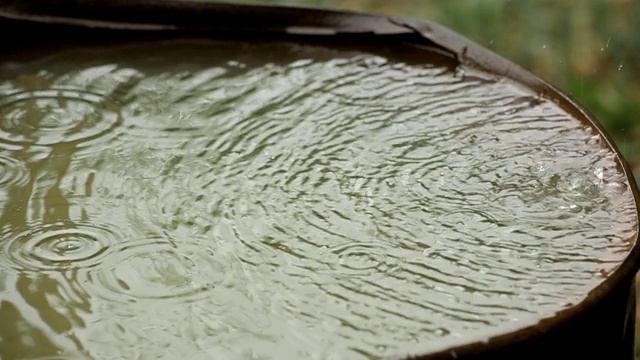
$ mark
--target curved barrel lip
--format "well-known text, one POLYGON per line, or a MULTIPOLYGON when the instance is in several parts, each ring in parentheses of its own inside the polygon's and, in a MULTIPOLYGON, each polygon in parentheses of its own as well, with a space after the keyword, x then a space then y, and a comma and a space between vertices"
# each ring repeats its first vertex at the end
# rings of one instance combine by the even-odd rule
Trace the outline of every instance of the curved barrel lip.
MULTIPOLYGON (((304 42, 304 37, 326 37, 348 35, 359 35, 359 41, 373 41, 379 36, 398 35, 408 36, 402 41, 417 44, 434 46, 453 57, 462 65, 477 69, 495 76, 512 80, 555 102, 579 120, 597 131, 606 146, 614 152, 619 166, 628 179, 637 209, 640 197, 633 174, 616 146, 593 115, 571 97, 537 76, 470 40, 434 22, 358 12, 295 6, 282 6, 184 0, 0 0, 0 22, 32 23, 133 31, 166 31, 173 33, 182 31, 271 33, 283 35, 295 35, 297 41, 304 42)), ((635 234, 626 240, 633 246, 624 261, 603 281, 591 290, 581 302, 558 312, 552 317, 539 317, 536 324, 499 326, 484 336, 446 342, 434 351, 432 345, 427 352, 417 348, 406 354, 397 354, 412 359, 447 359, 489 353, 513 344, 537 338, 550 329, 571 322, 612 294, 614 290, 631 282, 640 266, 640 248, 637 243, 639 227, 636 223, 635 234)))

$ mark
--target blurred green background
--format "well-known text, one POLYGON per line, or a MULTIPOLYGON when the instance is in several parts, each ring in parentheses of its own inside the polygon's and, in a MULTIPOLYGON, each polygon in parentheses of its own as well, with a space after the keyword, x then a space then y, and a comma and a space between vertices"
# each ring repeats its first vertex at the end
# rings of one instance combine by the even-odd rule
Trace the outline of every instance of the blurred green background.
MULTIPOLYGON (((640 1, 634 0, 406 0, 253 0, 252 3, 265 3, 329 7, 380 13, 432 20, 448 27, 524 67, 570 94, 595 115, 604 126, 633 169, 638 183, 640 179, 640 1)), ((636 352, 640 356, 640 337, 636 343, 636 352)), ((637 317, 637 329, 640 329, 640 318, 637 317)), ((229 2, 247 2, 237 0, 229 2)))
MULTIPOLYGON (((389 14, 432 20, 444 25, 524 67, 570 94, 594 114, 604 126, 636 173, 636 177, 640 179, 640 1, 633 0, 457 0, 254 0, 250 3, 265 3, 328 7, 389 14)), ((236 3, 248 1, 230 0, 236 3)))

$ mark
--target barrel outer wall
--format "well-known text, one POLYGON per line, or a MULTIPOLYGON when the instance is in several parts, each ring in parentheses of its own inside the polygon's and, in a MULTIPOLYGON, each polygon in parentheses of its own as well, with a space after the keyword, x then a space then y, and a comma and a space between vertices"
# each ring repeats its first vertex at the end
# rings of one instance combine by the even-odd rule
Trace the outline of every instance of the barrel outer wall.
MULTIPOLYGON (((634 360, 635 342, 635 311, 636 293, 634 277, 640 262, 640 253, 636 245, 621 267, 582 303, 574 306, 569 314, 560 314, 550 319, 543 320, 546 325, 534 326, 490 339, 486 342, 469 343, 439 352, 406 354, 408 358, 429 360, 446 359, 580 359, 613 359, 634 360)), ((348 12, 299 9, 290 11, 278 6, 265 7, 215 5, 209 9, 201 2, 183 1, 167 1, 176 7, 168 10, 158 9, 152 23, 161 22, 161 26, 148 29, 179 30, 187 24, 202 21, 202 30, 211 31, 211 27, 205 26, 206 20, 222 20, 227 16, 232 16, 233 22, 227 19, 225 26, 229 32, 229 24, 238 31, 261 33, 265 30, 284 33, 288 31, 288 22, 295 25, 304 25, 306 21, 313 23, 312 30, 327 26, 336 33, 370 33, 371 41, 375 41, 376 34, 385 34, 417 30, 428 40, 456 53, 461 60, 465 58, 487 70, 512 78, 553 98, 557 99, 580 112, 584 110, 577 104, 572 102, 566 95, 537 77, 470 41, 432 23, 411 20, 406 22, 382 16, 348 12), (175 17, 165 16, 177 9, 183 11, 175 17), (184 18, 189 20, 181 24, 174 20, 184 18), (192 12, 200 18, 187 16, 192 12)), ((144 0, 116 1, 111 3, 125 8, 132 4, 127 19, 102 19, 96 21, 84 17, 92 10, 80 7, 86 11, 70 12, 68 18, 43 14, 30 18, 30 10, 37 12, 38 4, 47 1, 0 0, 0 18, 14 19, 6 22, 0 21, 3 32, 14 26, 21 27, 28 23, 54 28, 58 22, 81 27, 128 29, 138 31, 146 31, 138 24, 149 24, 149 18, 145 18, 145 9, 157 7, 158 2, 144 0)), ((65 4, 65 9, 73 9, 74 4, 99 4, 109 6, 109 2, 93 2, 69 0, 56 0, 50 9, 58 9, 56 4, 65 4)), ((585 114, 581 121, 587 121, 603 135, 610 148, 619 154, 618 150, 590 114, 585 114)), ((620 158, 621 165, 632 187, 634 198, 638 200, 638 192, 628 165, 620 158)), ((114 12, 113 17, 126 12, 114 12)))

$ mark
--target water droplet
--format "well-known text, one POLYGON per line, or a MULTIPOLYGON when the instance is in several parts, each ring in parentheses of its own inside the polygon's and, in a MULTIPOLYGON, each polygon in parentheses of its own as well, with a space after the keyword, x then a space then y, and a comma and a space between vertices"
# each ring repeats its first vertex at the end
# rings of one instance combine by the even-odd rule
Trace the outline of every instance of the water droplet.
POLYGON ((240 62, 235 60, 232 60, 227 62, 227 65, 230 67, 244 68, 245 66, 246 65, 240 62))
POLYGON ((593 173, 594 173, 595 177, 597 178, 599 182, 602 182, 604 179, 604 169, 601 167, 599 167, 595 169, 593 173))
POLYGON ((533 168, 534 172, 543 172, 549 169, 549 165, 543 162, 537 162, 534 166, 533 168))
POLYGON ((66 253, 70 253, 82 248, 82 243, 79 239, 71 238, 66 238, 57 241, 52 247, 53 251, 57 253, 62 256, 66 253))
POLYGON ((376 68, 384 65, 387 64, 387 60, 385 58, 378 56, 366 56, 368 57, 364 58, 364 63, 366 67, 371 68, 376 68))
POLYGON ((573 204, 568 207, 569 211, 573 213, 578 213, 582 211, 584 209, 580 206, 575 204, 573 204))

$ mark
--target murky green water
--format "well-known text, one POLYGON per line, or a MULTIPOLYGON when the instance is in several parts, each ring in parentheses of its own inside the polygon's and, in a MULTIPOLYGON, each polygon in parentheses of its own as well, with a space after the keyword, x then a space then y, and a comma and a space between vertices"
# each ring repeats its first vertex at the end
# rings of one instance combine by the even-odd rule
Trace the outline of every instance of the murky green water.
POLYGON ((55 356, 62 358, 219 359, 346 359, 387 356, 418 347, 429 349, 455 339, 500 331, 500 327, 526 323, 577 302, 623 259, 636 225, 635 207, 625 178, 617 171, 613 154, 602 148, 598 138, 556 106, 506 83, 465 76, 464 71, 443 65, 417 66, 378 56, 317 47, 194 41, 106 48, 52 49, 0 65, 0 358, 9 359, 55 356))

